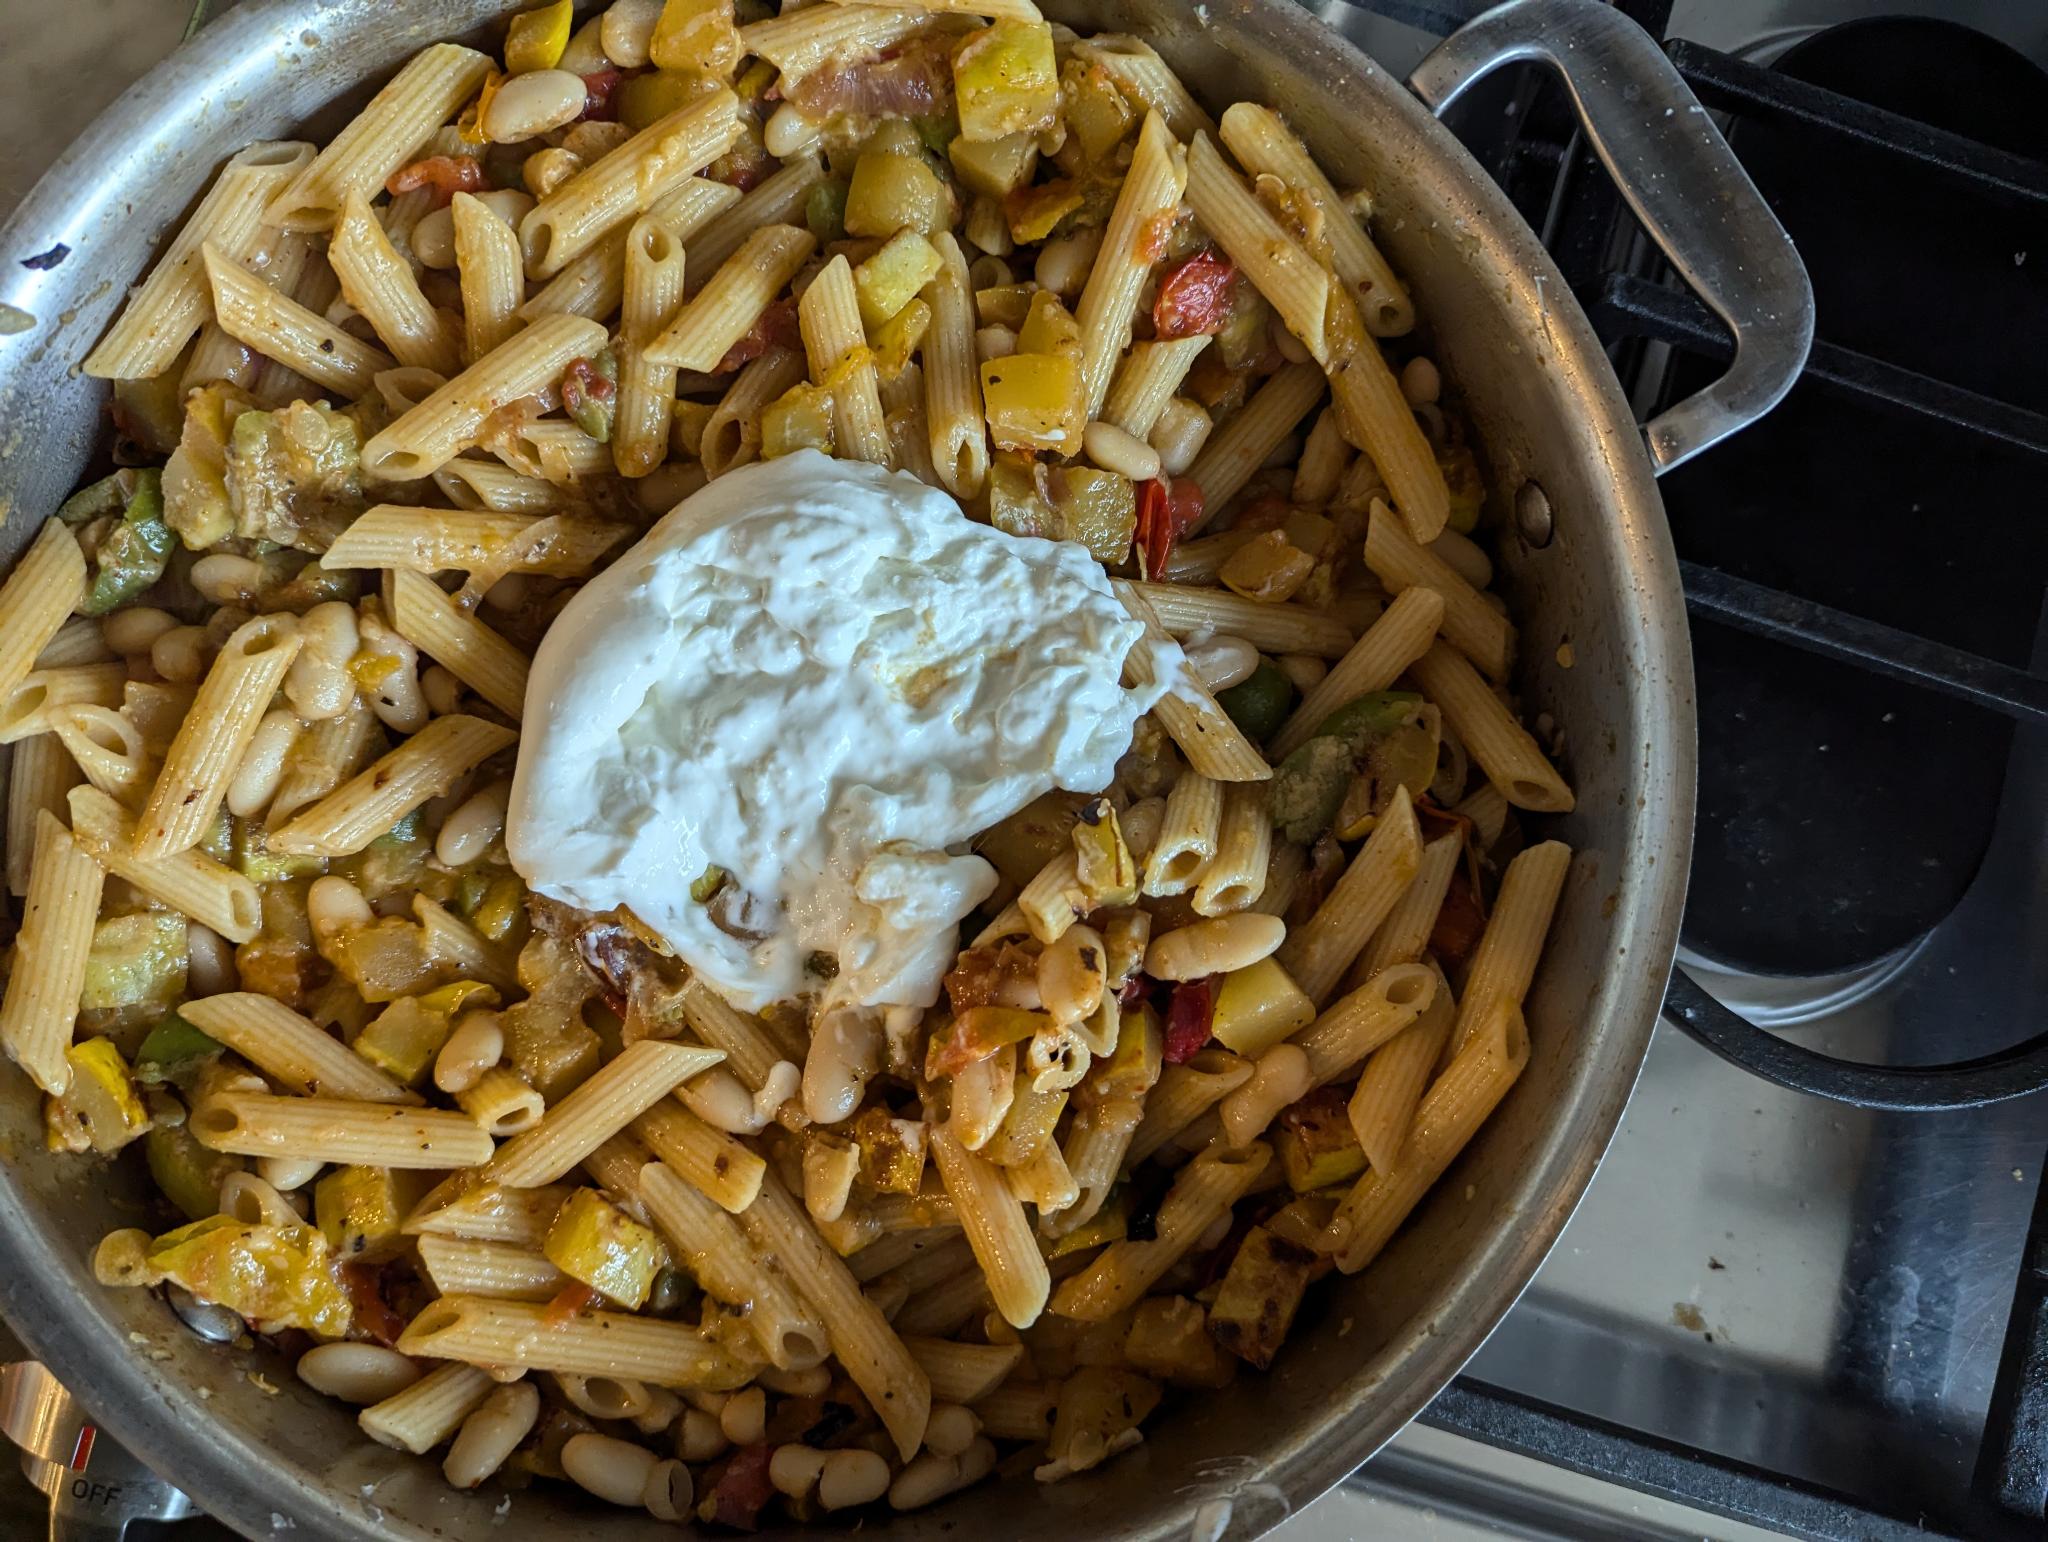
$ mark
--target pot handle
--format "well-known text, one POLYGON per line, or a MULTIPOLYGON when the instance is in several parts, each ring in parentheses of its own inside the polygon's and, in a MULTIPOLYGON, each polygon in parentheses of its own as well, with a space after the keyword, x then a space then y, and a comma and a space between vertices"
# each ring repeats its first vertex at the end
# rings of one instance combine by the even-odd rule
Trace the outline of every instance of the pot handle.
POLYGON ((1572 98, 1584 132, 1633 212, 1669 261, 1733 332, 1736 352, 1728 371, 1711 385, 1656 416, 1643 428, 1653 468, 1660 475, 1761 417, 1784 397, 1804 367, 1814 331, 1814 301, 1808 276, 1786 232, 1676 69, 1647 32, 1603 0, 1509 0, 1460 29, 1425 57, 1408 80, 1411 88, 1438 117, 1476 81, 1507 63, 1541 62, 1558 72, 1572 98))

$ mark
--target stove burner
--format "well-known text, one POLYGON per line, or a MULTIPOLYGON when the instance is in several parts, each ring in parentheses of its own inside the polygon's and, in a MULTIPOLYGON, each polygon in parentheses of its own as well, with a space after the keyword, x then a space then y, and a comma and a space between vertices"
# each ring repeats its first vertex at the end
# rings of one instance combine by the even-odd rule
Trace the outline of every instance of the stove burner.
MULTIPOLYGON (((1772 975, 1830 976, 1876 969, 1942 921, 1970 886, 1989 843, 2013 731, 2006 718, 1716 625, 1695 629, 1701 744, 1699 826, 1684 940, 1693 952, 1733 969, 1772 975)), ((2042 468, 2036 455, 1930 423, 1883 419, 1809 379, 1770 417, 1713 455, 1664 479, 1663 493, 1682 557, 2021 667, 2033 648, 2048 563, 2048 526, 2032 516, 2042 468)), ((2047 311, 2048 213, 1983 200, 1939 172, 1860 145, 1822 139, 1796 120, 1742 118, 1729 138, 1798 244, 1814 284, 1823 338, 2006 402, 2048 400, 2048 357, 2015 343, 2015 321, 2047 311)), ((1831 28, 1799 44, 1777 63, 1779 72, 2020 154, 2048 159, 2048 124, 2039 115, 2048 75, 2001 43, 1948 21, 1878 17, 1831 28)), ((1675 400, 1721 366, 1688 359, 1673 369, 1665 391, 1675 400)))

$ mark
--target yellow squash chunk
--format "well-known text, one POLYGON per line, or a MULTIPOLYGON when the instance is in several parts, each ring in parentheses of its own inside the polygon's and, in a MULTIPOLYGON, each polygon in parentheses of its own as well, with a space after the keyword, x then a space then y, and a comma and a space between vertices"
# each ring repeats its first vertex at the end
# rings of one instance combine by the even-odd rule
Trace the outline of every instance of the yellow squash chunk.
POLYGON ((87 959, 79 1007, 83 1010, 153 1007, 160 1013, 183 996, 187 961, 185 918, 165 912, 143 912, 104 919, 97 924, 87 959))
POLYGON ((573 0, 556 0, 551 4, 513 17, 508 31, 504 53, 507 72, 517 74, 554 68, 563 57, 573 29, 573 0))
POLYGON ((1207 1331, 1205 1310, 1199 1303, 1182 1296, 1158 1296, 1141 1300, 1133 1317, 1125 1347, 1126 1358, 1137 1370, 1175 1385, 1215 1389, 1227 1385, 1233 1377, 1236 1362, 1222 1352, 1207 1331))
POLYGON ((1253 1059, 1313 1021, 1316 1014, 1314 1004, 1277 960, 1269 957, 1225 976, 1216 998, 1212 1030, 1214 1037, 1235 1052, 1253 1059))
POLYGON ((71 1044, 64 1053, 72 1074, 66 1092, 45 1102, 46 1140, 49 1150, 110 1155, 150 1130, 151 1121, 126 1062, 110 1038, 98 1037, 71 1044))
POLYGON ((352 1165, 335 1169, 319 1179, 314 1190, 315 1221, 328 1245, 339 1259, 377 1260, 396 1252, 402 1243, 401 1225, 425 1190, 423 1175, 386 1168, 352 1165))
POLYGON ((925 1171, 928 1149, 928 1127, 921 1121, 896 1119, 879 1105, 869 1105, 846 1129, 861 1152, 860 1182, 876 1192, 914 1195, 919 1191, 925 1171))
POLYGON ((1072 830, 1080 885, 1094 907, 1131 905, 1136 902, 1138 881, 1137 869, 1123 838, 1114 807, 1105 799, 1098 799, 1085 806, 1072 830))
POLYGON ((1209 1327, 1220 1346, 1260 1369, 1269 1367, 1283 1343, 1309 1282, 1327 1267, 1327 1261, 1299 1245, 1280 1238, 1263 1225, 1252 1228, 1237 1253, 1210 1310, 1209 1327))
POLYGON ((997 198, 1004 197, 1027 182, 1036 166, 1039 154, 1036 134, 1021 132, 986 141, 971 141, 963 135, 955 137, 948 147, 949 158, 962 185, 974 193, 997 198))
POLYGON ((863 324, 872 333, 903 310, 938 272, 942 262, 935 247, 917 229, 905 228, 896 232, 879 250, 858 265, 854 272, 858 304, 863 324))
POLYGON ((1022 352, 982 363, 981 376, 986 416, 996 446, 1005 449, 1030 449, 1066 454, 1078 447, 1080 435, 1073 425, 1080 399, 1081 378, 1077 361, 1067 357, 1022 352))
POLYGON ((1344 1095, 1335 1088, 1322 1088, 1280 1114, 1275 1144, 1291 1188, 1299 1194, 1355 1179, 1367 1166, 1365 1154, 1350 1125, 1344 1095))
POLYGON ((235 1310, 262 1332, 297 1327, 327 1339, 344 1336, 352 1320, 352 1305, 324 1236, 307 1224, 276 1226, 247 1223, 220 1214, 183 1226, 155 1240, 148 1249, 145 1262, 162 1277, 180 1285, 199 1298, 235 1310))
POLYGON ((884 381, 894 380, 900 375, 920 345, 932 319, 932 307, 923 299, 912 299, 891 318, 870 334, 871 350, 879 377, 884 381))
POLYGON ((544 1255, 564 1272, 624 1307, 636 1309, 645 1302, 657 1273, 670 1262, 667 1250, 657 1233, 632 1220, 591 1189, 575 1189, 551 1225, 543 1245, 544 1255))
POLYGON ((761 416, 762 456, 768 460, 806 448, 816 449, 829 455, 835 450, 832 393, 822 386, 800 383, 763 408, 761 416))
POLYGON ((972 142, 996 140, 1015 133, 1037 133, 1054 125, 1059 113, 1060 95, 1054 41, 1049 23, 998 19, 991 26, 969 37, 954 56, 953 71, 962 137, 972 142))
POLYGON ((849 236, 887 238, 906 227, 927 236, 948 228, 952 219, 952 203, 946 188, 920 155, 871 146, 859 155, 850 179, 844 216, 845 231, 849 236))
POLYGON ((650 61, 662 70, 694 70, 723 77, 729 75, 741 57, 741 44, 735 19, 734 0, 667 0, 649 41, 650 61))

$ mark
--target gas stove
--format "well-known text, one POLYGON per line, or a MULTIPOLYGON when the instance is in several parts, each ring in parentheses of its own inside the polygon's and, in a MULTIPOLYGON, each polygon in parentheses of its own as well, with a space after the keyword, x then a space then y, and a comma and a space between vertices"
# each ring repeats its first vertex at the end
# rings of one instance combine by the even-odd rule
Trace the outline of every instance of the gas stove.
MULTIPOLYGON (((1278 1529, 1285 1542, 1355 1537, 2039 1537, 2048 1516, 2048 1115, 2048 1041, 2035 1039, 2047 994, 2048 652, 2040 631, 2048 532, 2030 506, 2048 448, 2048 362, 2029 332, 2048 314, 2048 12, 1996 0, 1618 0, 1667 47, 1801 247, 1816 284, 1819 335, 1806 378, 1772 418, 1665 479, 1698 653, 1702 760, 1698 854, 1680 970, 1626 1120, 1588 1196, 1531 1288, 1455 1385, 1350 1483, 1278 1529)), ((1474 94, 1451 123, 1546 238, 1646 417, 1721 366, 1727 338, 1655 260, 1543 77, 1508 71, 1474 94)), ((96 109, 176 42, 185 8, 158 0, 88 0, 57 30, 0 5, 0 53, 19 88, 0 102, 0 209, 11 203, 96 109)), ((40 1442, 26 1470, 74 1500, 71 1521, 118 1533, 122 1506, 90 1503, 109 1453, 78 1455, 78 1414, 46 1380, 0 1381, 0 1419, 25 1410, 40 1442)), ((1317 0, 1312 8, 1399 75, 1484 4, 1479 0, 1317 0)), ((28 1534, 36 1490, 0 1482, 0 1536, 28 1534)), ((201 1519, 171 1529, 180 1542, 225 1534, 201 1519)), ((164 1520, 176 1501, 136 1484, 164 1520)))

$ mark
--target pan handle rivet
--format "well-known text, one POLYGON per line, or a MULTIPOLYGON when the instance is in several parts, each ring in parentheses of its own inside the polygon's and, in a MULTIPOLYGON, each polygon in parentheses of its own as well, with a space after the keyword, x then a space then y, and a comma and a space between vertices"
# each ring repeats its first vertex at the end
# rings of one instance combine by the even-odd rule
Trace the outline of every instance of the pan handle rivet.
POLYGON ((1542 489, 1534 480, 1522 482, 1514 497, 1514 510, 1516 527, 1524 543, 1533 548, 1542 549, 1549 545, 1553 535, 1553 516, 1550 502, 1542 489))

